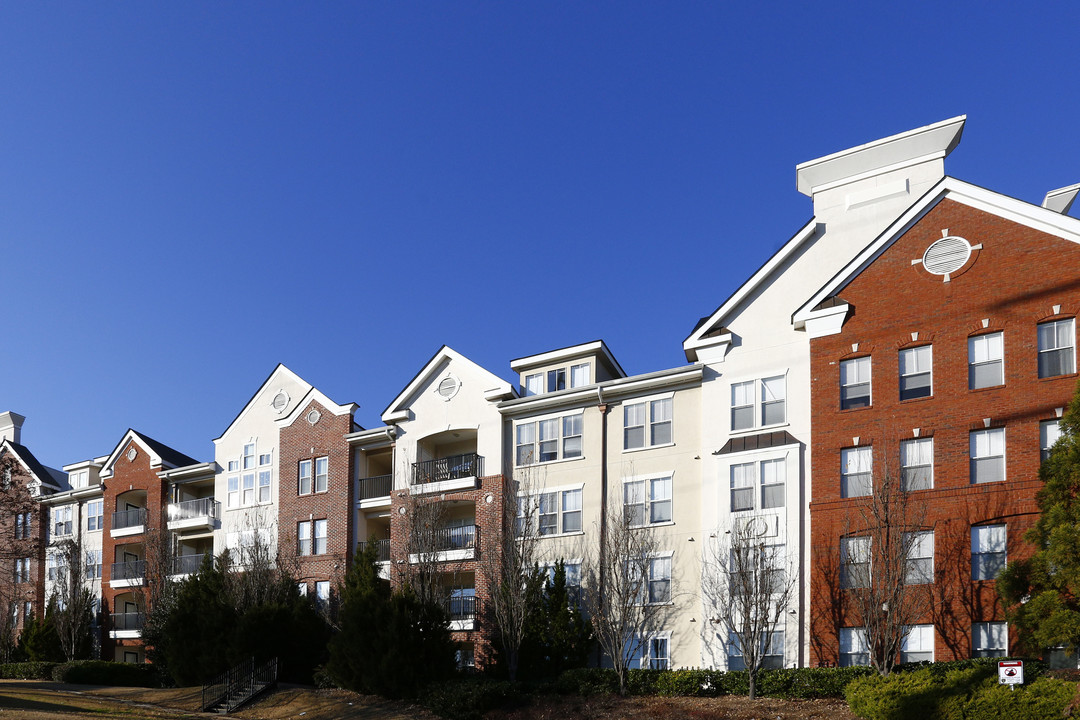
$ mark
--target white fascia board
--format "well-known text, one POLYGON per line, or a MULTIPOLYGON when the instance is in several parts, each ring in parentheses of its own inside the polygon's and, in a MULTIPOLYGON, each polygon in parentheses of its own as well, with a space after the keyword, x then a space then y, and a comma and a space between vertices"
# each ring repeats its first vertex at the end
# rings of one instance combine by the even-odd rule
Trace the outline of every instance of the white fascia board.
POLYGON ((723 325, 728 315, 765 282, 774 272, 781 265, 800 249, 804 243, 814 236, 818 227, 816 220, 812 218, 757 271, 716 310, 711 314, 707 321, 698 328, 684 341, 683 346, 688 360, 697 361, 696 350, 720 342, 720 339, 704 338, 703 336, 723 325))
POLYGON ((603 384, 601 388, 604 397, 620 397, 628 395, 637 395, 687 383, 700 384, 704 373, 704 368, 700 365, 691 365, 664 371, 658 373, 615 381, 603 384))
POLYGON ((792 319, 796 327, 802 326, 815 313, 812 309, 825 299, 836 294, 941 201, 946 198, 1044 233, 1080 244, 1080 220, 946 176, 906 211, 797 310, 792 319))
POLYGON ((519 373, 523 370, 530 368, 579 357, 589 356, 599 353, 610 365, 614 369, 625 377, 626 373, 610 351, 603 339, 591 342, 554 350, 535 355, 515 359, 510 362, 511 370, 519 373))
POLYGON ((850 182, 922 162, 943 158, 953 150, 960 140, 967 115, 963 115, 891 136, 802 163, 796 166, 798 192, 811 197, 818 192, 850 182))
POLYGON ((311 387, 304 396, 294 407, 287 416, 274 421, 275 425, 280 428, 289 427, 300 415, 301 411, 307 408, 313 400, 318 402, 327 410, 336 416, 340 416, 353 413, 359 406, 354 403, 340 405, 334 402, 317 388, 311 387))
POLYGON ((95 485, 84 488, 75 489, 43 496, 39 499, 43 505, 58 505, 63 504, 77 500, 103 496, 103 488, 99 485, 95 485))
POLYGON ((348 434, 344 438, 350 446, 373 447, 388 446, 396 437, 396 428, 389 426, 376 428, 367 430, 363 430, 348 434))
POLYGON ((381 420, 388 425, 409 420, 408 408, 404 406, 415 393, 435 372, 443 363, 460 362, 469 364, 488 376, 491 384, 491 389, 485 390, 485 397, 493 393, 514 394, 511 385, 481 366, 462 355, 445 344, 425 365, 413 379, 394 399, 382 414, 381 420))
POLYGON ((62 466, 62 470, 69 473, 76 470, 96 468, 100 468, 103 464, 107 457, 105 458, 97 458, 78 462, 62 466))
POLYGON ((107 479, 112 477, 113 473, 112 468, 119 457, 122 449, 127 446, 129 439, 134 441, 151 457, 150 467, 163 466, 162 459, 146 445, 136 431, 129 429, 115 448, 106 461, 99 475, 100 479, 107 479))
POLYGON ((602 404, 610 398, 618 398, 630 395, 639 395, 689 383, 700 384, 705 370, 702 365, 691 365, 629 378, 622 378, 558 393, 537 395, 506 402, 499 405, 499 412, 505 416, 514 416, 534 413, 538 411, 585 406, 590 403, 602 404))
POLYGON ((219 471, 216 462, 210 461, 161 471, 157 473, 160 478, 164 480, 175 481, 198 479, 204 477, 208 479, 214 476, 219 471))
POLYGON ((1080 184, 1073 185, 1049 191, 1046 195, 1041 207, 1063 214, 1067 214, 1080 190, 1080 184))
POLYGON ((220 443, 236 424, 240 422, 246 415, 253 405, 255 400, 267 386, 279 376, 279 373, 287 375, 297 383, 310 389, 312 386, 283 364, 279 363, 272 372, 253 394, 242 410, 219 437, 215 438, 212 442, 216 445, 220 443))
POLYGON ((532 413, 543 410, 557 409, 567 407, 580 407, 595 401, 597 403, 601 402, 599 386, 594 384, 573 390, 529 396, 503 402, 497 407, 501 415, 510 416, 532 413))

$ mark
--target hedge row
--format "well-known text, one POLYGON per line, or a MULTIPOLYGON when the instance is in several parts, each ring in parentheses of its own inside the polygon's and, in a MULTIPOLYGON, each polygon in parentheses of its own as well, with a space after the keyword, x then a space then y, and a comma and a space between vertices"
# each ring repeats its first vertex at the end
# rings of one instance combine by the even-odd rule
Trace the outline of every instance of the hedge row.
POLYGON ((850 683, 845 694, 851 710, 864 720, 900 720, 915 717, 925 720, 964 720, 970 718, 1012 720, 1039 720, 1061 716, 1076 694, 1076 683, 1044 676, 1045 664, 1039 662, 1025 663, 1025 684, 1014 690, 998 684, 995 658, 987 661, 960 661, 956 663, 940 663, 893 674, 887 677, 869 676, 850 683))
POLYGON ((25 679, 48 680, 65 683, 133 687, 157 687, 161 685, 157 671, 153 666, 103 661, 88 660, 61 663, 49 662, 29 662, 0 664, 0 679, 25 679))

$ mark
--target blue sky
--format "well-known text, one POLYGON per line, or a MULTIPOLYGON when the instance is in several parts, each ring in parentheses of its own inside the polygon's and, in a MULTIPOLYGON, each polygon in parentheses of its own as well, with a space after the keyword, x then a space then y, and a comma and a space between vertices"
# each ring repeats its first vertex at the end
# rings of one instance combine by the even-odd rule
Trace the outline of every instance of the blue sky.
POLYGON ((1074 90, 1080 8, 1071 3, 1005 10, 986 4, 787 3, 139 3, 0 3, 0 275, 6 332, 0 363, 0 406, 28 416, 22 440, 53 467, 108 453, 130 425, 200 460, 212 458, 212 443, 279 361, 340 402, 356 401, 367 427, 443 343, 510 380, 510 359, 602 337, 631 374, 685 364, 681 343, 700 316, 708 314, 811 216, 810 200, 795 191, 795 164, 959 114, 969 115, 964 138, 945 166, 950 175, 1038 204, 1048 190, 1080 181, 1080 103, 1074 90))

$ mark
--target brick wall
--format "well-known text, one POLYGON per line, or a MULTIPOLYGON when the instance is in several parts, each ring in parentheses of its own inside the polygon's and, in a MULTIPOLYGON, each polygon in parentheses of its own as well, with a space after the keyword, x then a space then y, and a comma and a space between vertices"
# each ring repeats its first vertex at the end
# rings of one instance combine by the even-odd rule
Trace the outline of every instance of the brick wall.
POLYGON ((11 613, 10 602, 18 603, 18 614, 15 633, 20 633, 25 623, 24 602, 32 602, 32 613, 41 618, 45 605, 45 590, 44 585, 45 571, 44 550, 47 537, 46 529, 49 518, 48 509, 30 497, 26 484, 33 480, 20 463, 8 456, 2 459, 0 470, 11 462, 11 486, 0 491, 0 504, 4 510, 0 514, 0 560, 4 564, 0 568, 0 581, 5 589, 0 594, 0 612, 11 613), (29 538, 15 538, 16 515, 28 511, 32 516, 29 538), (28 582, 12 583, 16 560, 30 558, 28 582))
POLYGON ((1067 406, 1076 387, 1076 375, 1038 379, 1036 323, 1075 314, 1080 307, 1080 246, 946 199, 929 212, 838 294, 853 307, 840 333, 811 341, 812 444, 811 541, 811 664, 837 661, 837 629, 854 624, 835 601, 843 597, 835 582, 841 534, 852 532, 858 499, 841 499, 841 448, 872 444, 876 472, 899 470, 899 441, 913 437, 915 427, 934 444, 934 488, 912 493, 912 501, 922 508, 923 528, 935 530, 935 574, 933 610, 922 621, 936 624, 935 659, 946 660, 970 655, 972 621, 1004 620, 992 582, 972 582, 970 567, 970 526, 991 523, 1006 523, 1009 560, 1024 556, 1023 532, 1036 520, 1041 421, 1055 418, 1055 409, 1067 406), (969 483, 969 433, 983 428, 988 417, 992 427, 1005 427, 1006 482, 977 485, 969 483), (1005 385, 978 390, 968 390, 968 336, 998 330, 1003 332, 1005 385), (983 246, 948 283, 911 263, 946 232, 983 246), (899 401, 898 350, 929 343, 933 346, 933 397, 899 401), (872 357, 872 406, 860 409, 840 410, 840 360, 861 355, 872 357))

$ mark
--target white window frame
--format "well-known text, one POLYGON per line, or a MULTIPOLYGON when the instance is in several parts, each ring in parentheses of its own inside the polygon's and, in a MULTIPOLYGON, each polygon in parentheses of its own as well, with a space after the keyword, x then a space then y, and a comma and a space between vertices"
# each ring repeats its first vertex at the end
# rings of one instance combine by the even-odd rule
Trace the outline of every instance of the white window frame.
POLYGON ((1075 318, 1068 318, 1038 323, 1037 328, 1038 362, 1038 378, 1058 377, 1076 373, 1076 343, 1075 318), (1051 358, 1055 354, 1067 356, 1067 360, 1060 362, 1060 372, 1044 372, 1044 359, 1051 358), (1047 339, 1043 331, 1044 327, 1050 329, 1053 336, 1050 343, 1044 344, 1047 339), (1061 344, 1063 340, 1067 340, 1069 344, 1061 344))
POLYGON ((323 493, 328 491, 328 478, 329 460, 328 456, 322 456, 314 459, 315 472, 313 490, 314 493, 323 493))
POLYGON ((1052 447, 1061 436, 1060 419, 1040 421, 1040 457, 1042 462, 1045 462, 1049 457, 1052 447))
POLYGON ((630 452, 659 447, 666 447, 674 444, 674 392, 640 398, 623 404, 623 452, 630 452), (640 428, 641 444, 631 444, 630 431, 640 428), (631 409, 640 408, 641 422, 636 421, 631 425, 631 409), (666 441, 663 437, 657 438, 657 433, 666 425, 666 441), (666 408, 666 418, 662 414, 658 420, 656 410, 666 408))
POLYGON ((73 534, 74 524, 72 520, 72 504, 52 508, 52 519, 51 528, 53 537, 65 537, 73 534))
POLYGON ((297 555, 302 556, 308 556, 312 555, 312 532, 313 520, 301 521, 297 523, 297 555))
MULTIPOLYGON (((641 584, 638 593, 638 603, 642 605, 673 605, 672 583, 673 561, 673 551, 648 554, 646 576, 641 584)), ((636 564, 628 563, 627 571, 636 574, 636 564)))
POLYGON ((933 362, 932 345, 928 344, 900 350, 898 354, 899 397, 901 401, 933 396, 933 362), (907 396, 905 396, 905 385, 925 376, 926 380, 925 385, 921 382, 913 387, 907 388, 907 396))
POLYGON ((845 498, 870 496, 873 491, 873 448, 871 444, 841 449, 841 496, 845 498))
POLYGON ((971 581, 992 581, 996 579, 1007 563, 1007 545, 1008 541, 1006 524, 972 526, 970 530, 971 540, 971 581), (991 573, 987 569, 996 567, 996 571, 991 573))
POLYGON ((545 374, 547 392, 557 392, 567 389, 567 371, 565 367, 549 369, 545 374))
MULTIPOLYGON (((761 639, 761 669, 783 669, 784 663, 786 638, 784 628, 780 626, 764 633, 761 639), (766 642, 768 642, 768 655, 765 654, 766 642)), ((727 647, 727 671, 741 671, 746 669, 744 655, 737 634, 729 631, 727 647)))
POLYGON ((104 500, 92 500, 87 503, 87 532, 103 530, 104 508, 104 500))
POLYGON ((934 583, 934 551, 935 545, 934 530, 904 533, 903 540, 907 548, 907 556, 905 564, 905 584, 913 585, 934 583))
POLYGON ((553 415, 539 416, 518 422, 514 425, 514 460, 517 467, 547 464, 557 462, 576 460, 584 457, 584 410, 553 415), (555 449, 555 457, 547 460, 540 460, 543 443, 551 444, 555 449), (546 437, 541 441, 541 429, 546 425, 557 428, 557 437, 546 437), (523 434, 527 434, 529 439, 523 440, 523 434))
POLYGON ((869 648, 864 627, 846 627, 840 629, 839 638, 839 663, 841 667, 852 666, 869 666, 869 648))
POLYGON ((91 580, 102 578, 102 558, 103 554, 101 549, 91 549, 85 551, 85 567, 86 579, 91 580))
POLYGON ((778 457, 758 457, 752 460, 731 464, 728 471, 730 488, 729 501, 730 512, 748 512, 758 510, 777 510, 786 506, 786 480, 788 459, 785 455, 778 457), (766 490, 779 487, 780 503, 766 506, 766 490), (774 472, 772 482, 766 482, 768 466, 778 468, 778 472, 774 472), (750 497, 750 505, 737 507, 736 498, 750 497), (749 481, 745 476, 737 480, 736 475, 744 475, 749 472, 749 481))
POLYGON ((840 361, 840 410, 856 409, 872 406, 873 390, 872 382, 873 378, 872 363, 872 356, 867 355, 840 361), (857 395, 851 393, 852 389, 859 388, 865 385, 866 389, 865 395, 861 392, 857 395), (865 396, 865 403, 861 402, 865 396))
POLYGON ((256 468, 256 445, 254 441, 243 444, 241 459, 241 470, 250 470, 256 468))
POLYGON ((315 519, 312 521, 313 525, 312 552, 313 555, 322 555, 328 553, 328 519, 324 518, 322 519, 315 519))
POLYGON ((731 406, 729 420, 732 433, 747 432, 762 428, 785 426, 788 422, 787 407, 787 371, 780 373, 732 383, 730 387, 731 406), (768 409, 779 405, 782 409, 782 418, 769 422, 765 421, 768 409), (743 418, 737 421, 737 416, 743 418), (749 422, 744 418, 749 417, 749 422))
POLYGON ((643 654, 641 663, 643 667, 656 670, 666 670, 670 668, 671 638, 671 633, 659 633, 648 636, 643 644, 643 654))
POLYGON ((872 571, 871 560, 871 536, 861 535, 863 536, 849 536, 840 538, 840 584, 842 589, 869 587, 872 571))
POLYGON ((1003 332, 998 331, 974 336, 968 338, 969 368, 969 390, 973 390, 1000 386, 1004 384, 1004 357, 1003 332), (981 369, 988 368, 994 365, 998 365, 997 382, 983 384, 976 382, 976 375, 981 369))
POLYGON ((321 609, 324 609, 328 607, 330 599, 330 581, 315 581, 315 605, 321 609))
MULTIPOLYGON (((969 467, 970 485, 992 482, 1003 482, 1007 479, 1006 446, 1006 437, 1005 428, 990 428, 982 430, 971 431, 969 439, 969 452, 970 460, 969 467), (979 461, 991 461, 1000 464, 1000 477, 991 479, 987 477, 991 474, 990 470, 983 470, 984 478, 980 480, 979 461), (1000 452, 993 446, 1000 443, 1000 452)), ((989 463, 984 463, 984 467, 990 467, 989 463)))
POLYGON ((906 634, 902 643, 900 659, 901 663, 914 662, 933 662, 935 655, 935 633, 933 624, 919 624, 905 627, 906 634))
POLYGON ((900 446, 900 465, 902 490, 911 491, 930 489, 934 488, 934 446, 932 437, 914 438, 901 441, 900 446), (919 482, 917 486, 914 481, 920 480, 925 477, 926 482, 919 482))
POLYGON ((544 393, 544 377, 543 373, 533 373, 535 374, 526 375, 524 379, 524 396, 534 396, 544 393))
POLYGON ((516 526, 515 533, 518 537, 523 529, 526 510, 531 515, 532 527, 537 537, 544 538, 583 534, 583 492, 584 484, 577 484, 546 489, 529 495, 521 494, 517 496, 516 526), (541 532, 541 518, 554 515, 555 522, 546 526, 554 529, 549 532, 541 532), (551 512, 541 513, 542 505, 551 512), (553 502, 553 506, 545 505, 553 502))
POLYGON ((623 482, 623 512, 629 515, 631 527, 644 527, 652 525, 665 525, 673 523, 673 473, 658 473, 654 474, 625 478, 623 482), (631 509, 641 507, 640 513, 631 509), (667 518, 663 518, 665 505, 667 518), (653 519, 659 514, 661 519, 653 519))
POLYGON ((312 493, 312 489, 314 485, 314 462, 311 458, 298 461, 298 495, 307 495, 312 493))
POLYGON ((227 508, 232 509, 241 507, 240 502, 240 479, 239 475, 232 475, 227 477, 227 508))
POLYGON ((23 558, 16 558, 15 564, 14 583, 25 583, 30 581, 30 557, 25 557, 23 558))
POLYGON ((591 363, 587 362, 570 365, 569 369, 570 381, 570 388, 582 387, 591 384, 591 363))
POLYGON ((1008 630, 1006 622, 987 621, 989 622, 973 622, 972 627, 972 657, 1006 657, 1008 653, 1008 630))
POLYGON ((256 496, 256 471, 252 470, 251 472, 245 472, 241 474, 241 500, 242 506, 251 506, 255 504, 256 496))

